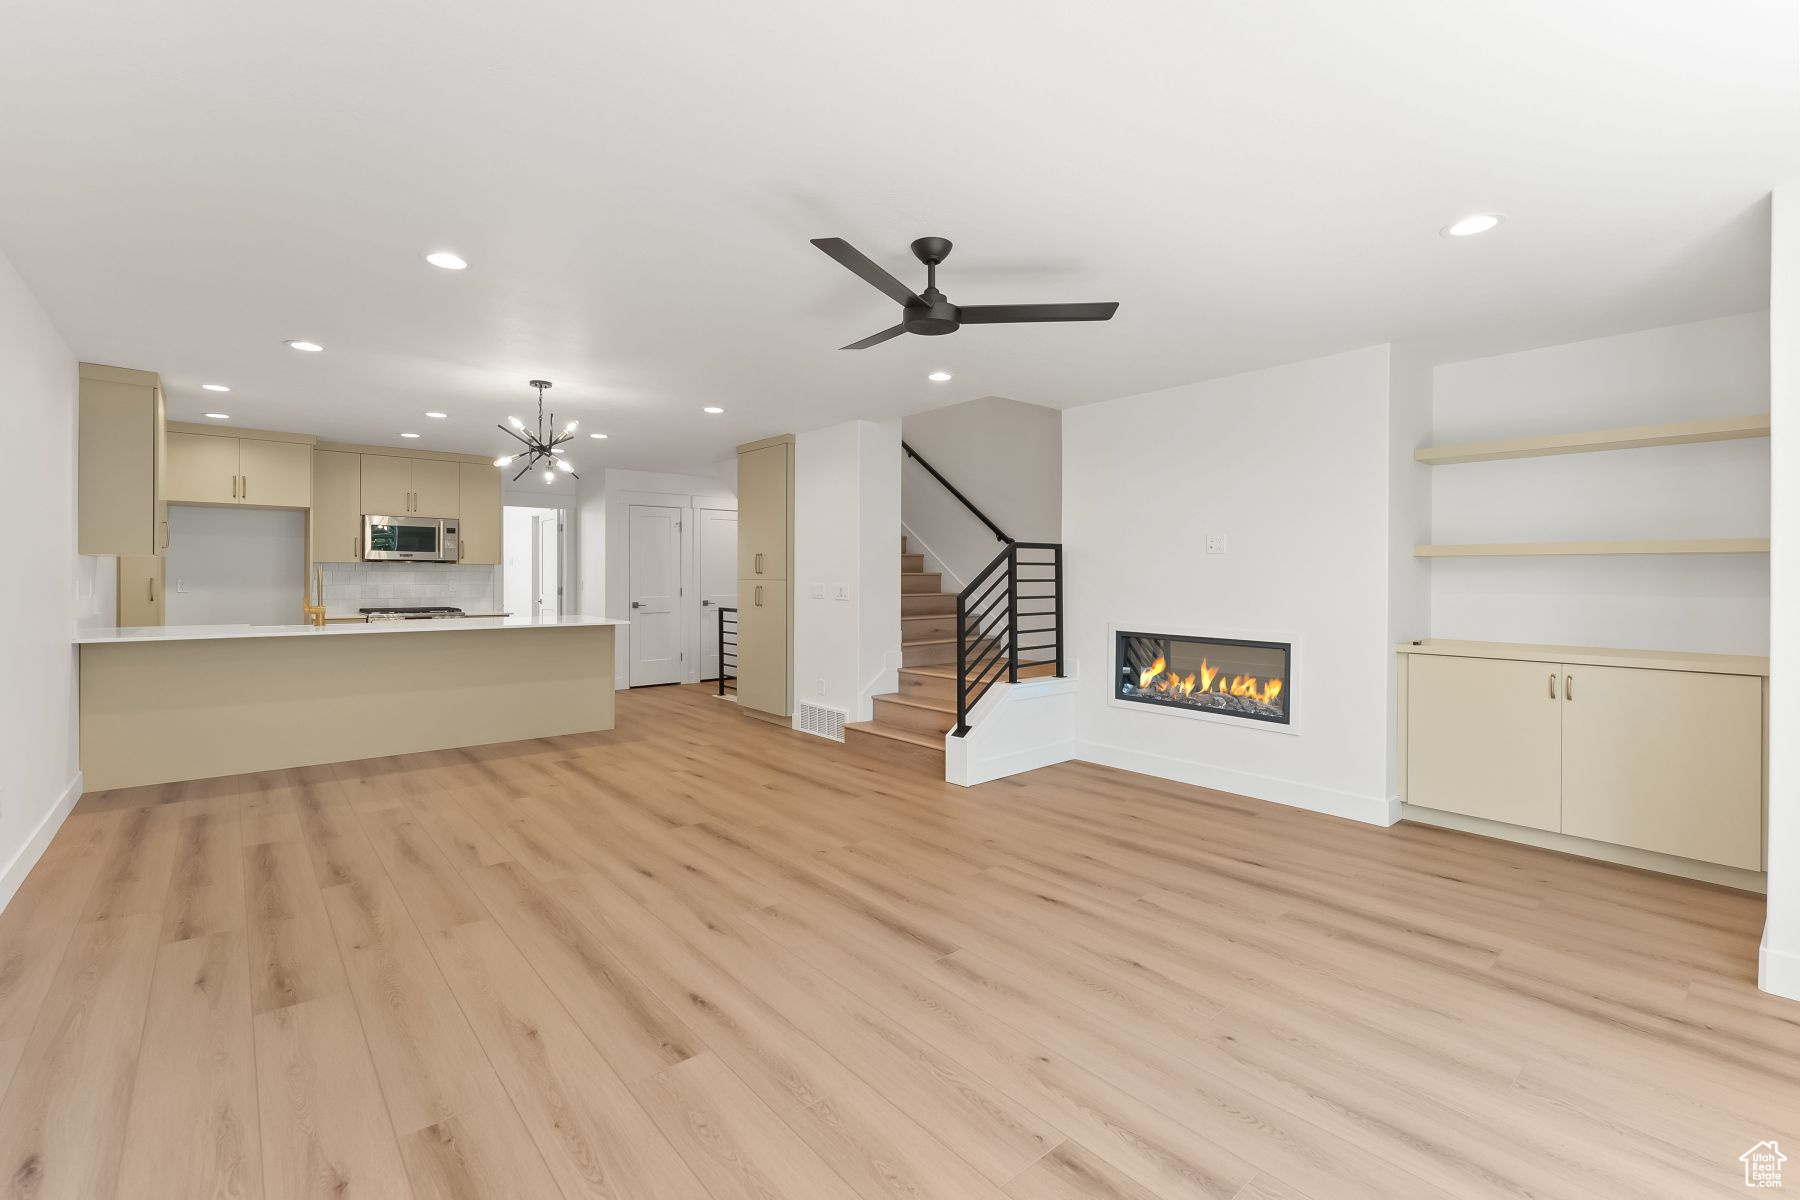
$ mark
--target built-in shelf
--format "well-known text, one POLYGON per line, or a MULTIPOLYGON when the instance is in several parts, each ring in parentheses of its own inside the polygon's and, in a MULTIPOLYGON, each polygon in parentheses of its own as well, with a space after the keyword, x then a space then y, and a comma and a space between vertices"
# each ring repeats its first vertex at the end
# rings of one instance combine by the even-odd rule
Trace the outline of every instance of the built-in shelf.
POLYGON ((1675 539, 1459 544, 1419 544, 1414 547, 1415 557, 1496 557, 1744 554, 1769 553, 1769 538, 1696 538, 1692 539, 1675 539))
MULTIPOLYGON (((1533 457, 1767 437, 1770 433, 1770 415, 1712 419, 1657 425, 1418 448, 1414 457, 1419 463, 1434 466, 1533 457)), ((1645 551, 1615 551, 1619 553, 1640 553, 1645 551)))

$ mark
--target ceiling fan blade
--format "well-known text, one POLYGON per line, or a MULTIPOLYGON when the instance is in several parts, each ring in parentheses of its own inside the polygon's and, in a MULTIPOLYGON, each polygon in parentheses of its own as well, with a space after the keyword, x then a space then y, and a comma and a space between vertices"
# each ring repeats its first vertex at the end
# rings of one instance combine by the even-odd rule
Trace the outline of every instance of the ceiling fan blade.
POLYGON ((883 342, 906 332, 905 324, 901 323, 877 333, 842 347, 845 350, 860 350, 883 342))
POLYGON ((1101 321, 1110 319, 1119 307, 1118 301, 1094 303, 999 305, 963 306, 959 310, 959 321, 964 324, 1080 321, 1101 321))
POLYGON ((920 298, 888 272, 841 238, 811 239, 813 244, 841 264, 901 305, 920 305, 920 298))

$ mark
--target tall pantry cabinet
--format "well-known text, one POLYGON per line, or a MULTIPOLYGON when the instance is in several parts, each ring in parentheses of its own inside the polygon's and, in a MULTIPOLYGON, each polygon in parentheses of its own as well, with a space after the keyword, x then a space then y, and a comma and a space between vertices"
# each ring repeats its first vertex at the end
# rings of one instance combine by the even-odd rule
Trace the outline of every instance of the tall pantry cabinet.
POLYGON ((784 720, 793 712, 792 658, 794 507, 794 435, 780 435, 738 447, 738 659, 737 702, 744 710, 784 720))

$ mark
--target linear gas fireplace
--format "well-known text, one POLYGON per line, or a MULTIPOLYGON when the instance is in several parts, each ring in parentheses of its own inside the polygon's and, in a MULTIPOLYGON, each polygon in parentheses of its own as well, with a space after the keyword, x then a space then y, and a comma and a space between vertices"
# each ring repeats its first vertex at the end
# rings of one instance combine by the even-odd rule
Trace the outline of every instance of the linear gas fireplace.
POLYGON ((1114 700, 1150 705, 1190 714, 1289 725, 1293 698, 1292 643, 1116 631, 1114 700))

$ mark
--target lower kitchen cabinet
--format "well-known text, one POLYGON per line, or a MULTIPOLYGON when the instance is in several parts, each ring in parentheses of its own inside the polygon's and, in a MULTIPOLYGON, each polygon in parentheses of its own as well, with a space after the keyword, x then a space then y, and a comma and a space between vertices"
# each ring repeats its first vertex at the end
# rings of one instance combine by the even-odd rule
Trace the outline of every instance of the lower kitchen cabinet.
POLYGON ((773 716, 786 717, 792 714, 787 587, 784 581, 746 579, 739 582, 737 704, 773 716))
POLYGON ((1568 667, 1562 717, 1562 832, 1579 837, 1754 870, 1762 868, 1762 684, 1754 677, 1593 666, 1568 667))
POLYGON ((117 588, 118 610, 117 625, 121 627, 161 626, 165 624, 164 573, 164 559, 160 556, 124 556, 117 560, 117 588))
MULTIPOLYGON (((1483 654, 1401 648, 1403 801, 1410 806, 1699 862, 1757 871, 1763 868, 1766 660, 1712 655, 1518 647, 1518 657, 1501 657, 1503 644, 1477 643, 1483 654), (1569 656, 1560 661, 1530 653, 1559 650, 1569 656)), ((1439 648, 1470 643, 1421 643, 1439 648)))

